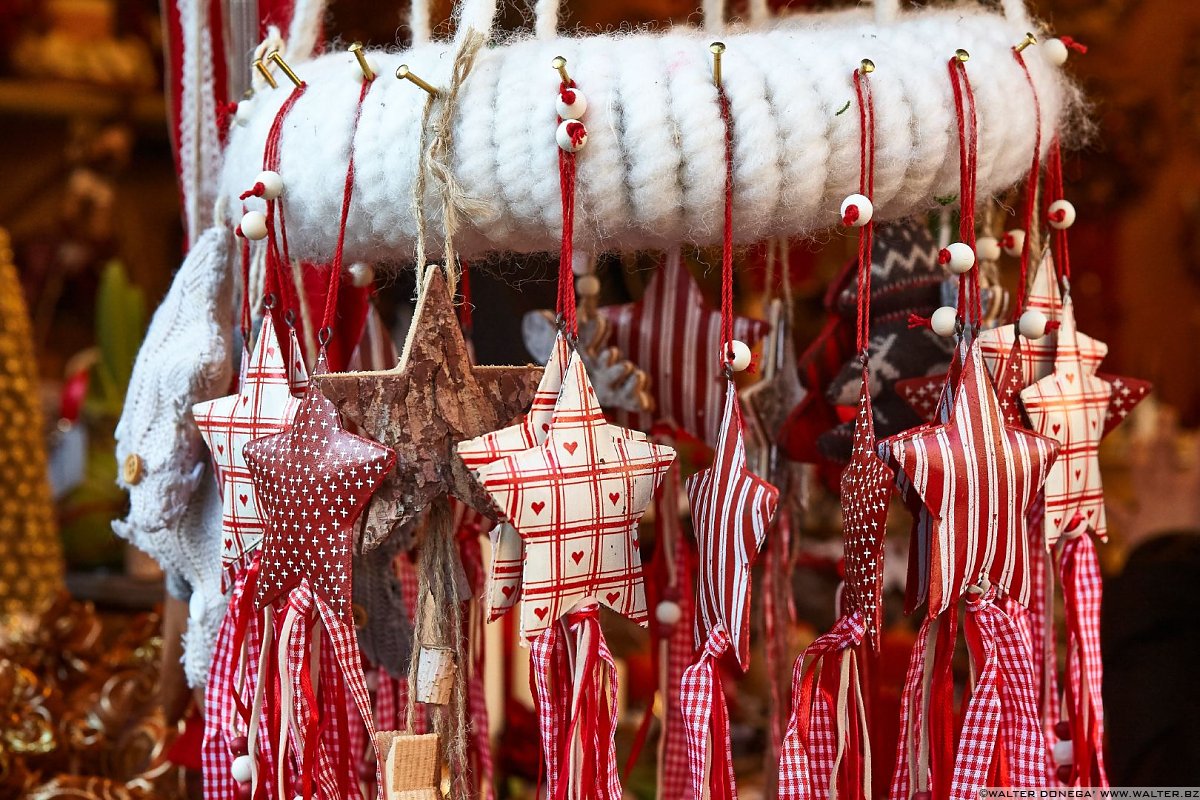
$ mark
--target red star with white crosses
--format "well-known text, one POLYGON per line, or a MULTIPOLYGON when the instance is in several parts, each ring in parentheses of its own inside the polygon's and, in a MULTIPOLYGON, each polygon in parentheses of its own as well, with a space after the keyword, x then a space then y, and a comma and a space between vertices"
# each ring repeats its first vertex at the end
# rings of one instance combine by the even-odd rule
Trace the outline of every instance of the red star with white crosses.
MULTIPOLYGON (((261 549, 261 574, 255 598, 256 606, 262 609, 306 580, 339 618, 351 623, 351 571, 354 536, 353 527, 373 493, 395 465, 395 454, 388 448, 343 429, 333 403, 316 391, 309 391, 290 428, 280 433, 254 440, 245 445, 245 459, 266 514, 267 525, 261 549)), ((314 372, 317 376, 326 369, 323 353, 314 372)))
POLYGON ((746 670, 749 661, 750 571, 762 545, 778 504, 779 490, 747 469, 742 417, 734 382, 726 380, 725 405, 712 466, 689 477, 686 484, 702 568, 700 575, 696 618, 697 646, 706 641, 710 632, 720 627, 727 633, 741 669, 746 670))
MULTIPOLYGON (((289 377, 289 369, 278 341, 270 309, 263 314, 259 338, 252 355, 243 351, 241 385, 239 393, 193 405, 193 418, 210 451, 222 493, 222 589, 227 590, 235 574, 261 542, 265 525, 263 512, 243 454, 243 447, 251 440, 280 432, 291 424, 301 401, 292 394, 303 392, 289 377)), ((293 378, 302 378, 302 385, 307 387, 307 374, 300 362, 298 371, 293 367, 293 378)))
POLYGON ((843 558, 845 581, 845 613, 862 610, 868 638, 878 650, 878 634, 881 628, 883 551, 890 493, 894 482, 894 471, 877 453, 868 377, 865 370, 854 429, 851 458, 841 477, 841 506, 843 517, 843 558))
POLYGON ((938 615, 983 577, 1024 605, 1028 602, 1028 547, 1026 515, 1046 479, 1059 448, 1056 441, 1006 425, 999 402, 976 345, 970 348, 954 396, 948 421, 886 440, 894 459, 930 513, 932 525, 929 556, 929 615, 938 615))
POLYGON ((648 620, 636 526, 675 457, 673 449, 635 438, 607 423, 580 357, 572 353, 543 444, 498 460, 482 470, 481 484, 525 542, 525 559, 521 582, 522 602, 521 626, 523 635, 531 640, 564 615, 592 598, 642 625, 648 620))
POLYGON ((1044 531, 1047 544, 1052 545, 1065 533, 1071 533, 1083 526, 1091 529, 1102 539, 1106 537, 1106 520, 1098 454, 1100 441, 1105 431, 1105 419, 1114 388, 1106 381, 1092 374, 1086 363, 1076 330, 1073 304, 1068 297, 1062 306, 1060 328, 1057 335, 1055 367, 1052 373, 1030 385, 1021 392, 1021 398, 1034 431, 1057 440, 1062 444, 1060 456, 1051 469, 1045 485, 1044 531))
POLYGON ((1112 387, 1113 391, 1109 406, 1105 415, 1104 434, 1106 436, 1125 419, 1130 412, 1152 391, 1152 382, 1130 377, 1113 375, 1105 373, 1097 373, 1097 377, 1108 382, 1112 387))
MULTIPOLYGON (((650 388, 655 400, 655 411, 650 413, 616 412, 616 420, 623 426, 647 430, 657 422, 676 427, 712 446, 718 440, 720 420, 719 411, 724 390, 720 359, 722 341, 720 312, 708 305, 677 249, 668 252, 664 264, 651 279, 641 300, 631 304, 600 309, 612 324, 614 345, 650 376, 650 388)), ((766 322, 736 316, 733 321, 733 337, 752 347, 767 333, 766 322)))

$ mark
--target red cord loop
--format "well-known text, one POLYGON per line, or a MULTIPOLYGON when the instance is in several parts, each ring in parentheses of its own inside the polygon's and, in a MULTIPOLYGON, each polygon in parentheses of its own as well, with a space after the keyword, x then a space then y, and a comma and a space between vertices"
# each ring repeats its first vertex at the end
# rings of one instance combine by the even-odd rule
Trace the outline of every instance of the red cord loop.
MULTIPOLYGON (((1020 262, 1020 276, 1018 286, 1018 301, 1015 308, 1015 316, 1018 317, 1024 309, 1028 299, 1028 273, 1031 255, 1033 225, 1035 224, 1035 208, 1037 185, 1040 170, 1041 128, 1041 110, 1038 92, 1022 53, 1014 48, 1013 54, 1025 77, 1031 91, 1035 116, 1035 131, 1034 148, 1030 170, 1026 185, 1025 200, 1026 207, 1025 220, 1026 236, 1021 249, 1020 262)), ((1011 247, 1011 240, 1006 246, 1011 247)))
POLYGON ((1057 37, 1067 47, 1081 54, 1085 54, 1089 51, 1087 46, 1068 35, 1057 37))
POLYGON ((842 219, 842 223, 847 226, 850 226, 860 218, 860 211, 857 205, 852 204, 847 207, 842 219))
MULTIPOLYGON (((859 112, 860 140, 860 170, 859 193, 871 201, 874 195, 875 137, 876 133, 872 90, 868 74, 857 68, 852 75, 859 112)), ((857 284, 856 351, 865 354, 868 348, 870 333, 871 268, 874 224, 873 218, 859 228, 857 284)), ((860 218, 862 212, 856 204, 849 204, 842 221, 849 226, 860 218)))
POLYGON ((923 316, 914 313, 910 313, 907 320, 908 328, 911 329, 925 328, 932 329, 932 318, 923 316))
MULTIPOLYGON (((976 184, 978 168, 978 134, 976 102, 965 64, 955 56, 949 59, 948 66, 957 119, 960 157, 960 239, 974 251, 976 246, 975 229, 976 195, 976 184)), ((971 269, 959 277, 958 316, 963 323, 971 323, 977 328, 982 324, 982 306, 979 282, 979 269, 971 269)))
POLYGON ((252 196, 257 197, 262 197, 265 193, 265 185, 260 181, 254 184, 252 188, 242 193, 238 199, 245 200, 252 196))

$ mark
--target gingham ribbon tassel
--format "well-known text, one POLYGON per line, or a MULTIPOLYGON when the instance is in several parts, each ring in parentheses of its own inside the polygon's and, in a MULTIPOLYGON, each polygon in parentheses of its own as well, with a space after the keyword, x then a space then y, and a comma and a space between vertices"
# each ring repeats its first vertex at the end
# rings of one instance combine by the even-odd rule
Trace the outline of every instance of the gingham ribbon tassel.
POLYGON ((1039 786, 1044 778, 1045 742, 1038 715, 1028 647, 1013 619, 995 604, 995 590, 992 586, 985 594, 968 596, 964 632, 977 678, 964 716, 951 784, 951 800, 977 800, 979 789, 989 785, 989 775, 995 775, 994 762, 997 756, 997 742, 1003 749, 1003 774, 999 775, 1000 785, 1017 786, 1039 786))
MULTIPOLYGON (((865 621, 861 610, 856 609, 851 614, 841 617, 830 631, 813 641, 795 661, 792 682, 793 706, 782 745, 779 764, 778 793, 780 800, 804 800, 831 796, 831 783, 835 781, 834 764, 837 759, 838 743, 845 735, 835 721, 834 699, 817 686, 817 679, 829 655, 840 654, 845 657, 847 649, 860 645, 865 634, 865 621)), ((862 730, 865 742, 866 728, 862 730)))
POLYGON ((1100 619, 1102 584, 1095 547, 1087 533, 1065 541, 1061 556, 1060 567, 1064 598, 1064 613, 1067 631, 1067 683, 1071 738, 1073 745, 1073 784, 1081 786, 1108 786, 1103 754, 1104 725, 1101 692, 1103 678, 1100 637, 1100 619))
POLYGON ((730 636, 722 625, 717 624, 708 634, 697 662, 685 671, 681 682, 680 699, 688 746, 688 754, 693 798, 712 800, 737 800, 732 758, 728 714, 725 697, 716 664, 731 644, 730 636), (710 754, 710 743, 715 751, 710 754))

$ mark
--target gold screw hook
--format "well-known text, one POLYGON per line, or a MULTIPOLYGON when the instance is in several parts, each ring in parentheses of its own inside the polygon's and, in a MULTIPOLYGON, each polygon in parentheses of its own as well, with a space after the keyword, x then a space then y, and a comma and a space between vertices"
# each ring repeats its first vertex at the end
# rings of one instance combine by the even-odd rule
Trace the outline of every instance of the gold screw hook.
POLYGON ((561 56, 556 56, 551 63, 552 68, 556 70, 560 75, 563 84, 568 87, 572 85, 572 80, 566 68, 567 60, 561 56))
POLYGON ((961 63, 965 63, 970 60, 970 55, 968 51, 964 49, 960 48, 955 50, 955 58, 961 63))
POLYGON ((722 56, 726 49, 726 45, 720 41, 710 44, 709 49, 713 57, 713 78, 714 82, 718 88, 722 88, 722 71, 721 66, 722 56))
POLYGON ((1014 46, 1014 48, 1017 52, 1021 52, 1030 46, 1037 43, 1037 37, 1031 32, 1027 32, 1021 42, 1014 46))
POLYGON ((396 78, 410 81, 425 91, 432 96, 436 97, 440 94, 440 90, 418 76, 411 71, 407 64, 401 64, 395 71, 396 78))
POLYGON ((279 51, 274 51, 267 57, 278 66, 295 86, 299 87, 303 85, 303 82, 283 59, 279 51))
POLYGON ((258 71, 268 85, 273 89, 278 87, 277 82, 271 73, 269 69, 261 58, 255 60, 253 63, 254 68, 258 71))
POLYGON ((870 74, 874 72, 876 67, 872 60, 864 58, 861 62, 860 71, 863 74, 870 74))
POLYGON ((374 80, 376 76, 368 61, 364 51, 363 46, 360 42, 355 42, 348 48, 351 53, 353 53, 359 65, 365 80, 369 82, 374 80))

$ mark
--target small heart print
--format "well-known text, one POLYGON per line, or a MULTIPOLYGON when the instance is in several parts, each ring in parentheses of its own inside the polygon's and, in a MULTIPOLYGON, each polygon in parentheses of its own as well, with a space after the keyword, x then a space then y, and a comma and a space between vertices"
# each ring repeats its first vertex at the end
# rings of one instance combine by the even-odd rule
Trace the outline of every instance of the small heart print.
POLYGON ((267 354, 269 357, 273 357, 275 353, 275 349, 272 347, 267 349, 267 354))
POLYGON ((514 590, 513 586, 509 585, 504 585, 500 588, 502 592, 506 598, 511 598, 512 594, 514 590))
POLYGON ((1081 475, 1081 470, 1076 468, 1075 473, 1075 477, 1078 481, 1081 475))
POLYGON ((541 426, 543 432, 548 432, 551 426, 547 423, 543 423, 541 426))
POLYGON ((616 492, 610 492, 608 496, 611 502, 615 505, 618 501, 620 497, 620 493, 616 492))
POLYGON ((242 405, 245 405, 248 401, 248 396, 244 395, 241 397, 241 401, 242 405))
POLYGON ((1060 518, 1054 518, 1053 523, 1056 527, 1061 525, 1062 519, 1060 518))
POLYGON ((1067 380, 1069 383, 1073 383, 1075 375, 1072 373, 1067 373, 1065 376, 1067 380))
POLYGON ((611 605, 615 603, 620 596, 620 591, 614 591, 606 593, 606 598, 607 602, 611 605))
POLYGON ((548 607, 542 607, 534 609, 535 616, 537 616, 539 620, 544 620, 548 612, 548 607))
POLYGON ((1061 428, 1061 424, 1054 424, 1052 427, 1053 433, 1057 435, 1059 432, 1061 428))
POLYGON ((576 450, 578 446, 578 442, 564 442, 563 447, 569 454, 573 455, 576 450))
POLYGON ((224 539, 224 546, 227 551, 232 550, 233 546, 233 543, 231 539, 224 539))
POLYGON ((576 551, 571 553, 571 558, 573 559, 574 563, 578 565, 581 561, 584 555, 584 551, 576 551))
POLYGON ((302 363, 298 360, 297 360, 294 365, 295 370, 298 372, 302 370, 302 363))
POLYGON ((1087 511, 1087 515, 1090 519, 1092 517, 1094 513, 1094 509, 1087 511))
POLYGON ((223 444, 219 444, 218 443, 217 448, 219 454, 223 454, 224 450, 224 446, 223 444))
POLYGON ((248 500, 248 495, 244 494, 239 494, 239 500, 243 506, 247 504, 248 500))
POLYGON ((545 502, 541 501, 537 501, 535 502, 531 502, 530 506, 535 514, 540 514, 545 506, 545 502))
POLYGON ((632 540, 632 544, 635 549, 639 547, 639 541, 638 537, 634 536, 632 540))
POLYGON ((1092 421, 1091 419, 1091 426, 1094 430, 1097 426, 1097 421, 1093 419, 1092 421))

